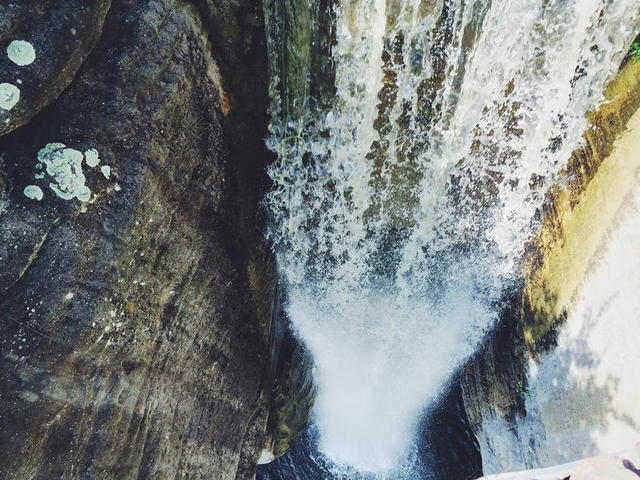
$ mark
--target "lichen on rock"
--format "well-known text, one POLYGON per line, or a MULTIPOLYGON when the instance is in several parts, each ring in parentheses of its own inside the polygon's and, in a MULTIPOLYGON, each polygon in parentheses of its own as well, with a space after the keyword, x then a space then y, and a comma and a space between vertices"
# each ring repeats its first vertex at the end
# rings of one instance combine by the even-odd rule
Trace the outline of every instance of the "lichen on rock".
POLYGON ((20 90, 15 85, 8 83, 0 83, 0 108, 6 110, 11 110, 18 102, 20 98, 20 90))
POLYGON ((24 195, 29 198, 32 199, 40 201, 43 197, 43 193, 40 187, 39 187, 35 185, 28 185, 24 190, 24 195))
POLYGON ((22 40, 13 40, 7 48, 7 55, 11 61, 20 66, 27 66, 34 62, 36 55, 34 48, 29 42, 22 40))
POLYGON ((67 148, 65 144, 59 143, 50 143, 38 152, 38 164, 36 168, 40 169, 44 168, 47 174, 53 178, 54 182, 49 184, 50 188, 61 198, 68 200, 75 198, 83 202, 89 201, 92 193, 85 183, 85 178, 82 168, 83 154, 79 151, 71 148, 67 148))
POLYGON ((112 0, 7 0, 0 3, 0 41, 2 48, 0 55, 0 69, 5 75, 0 81, 19 85, 21 92, 20 102, 8 114, 7 109, 0 109, 0 136, 6 134, 27 123, 44 108, 58 98, 69 85, 83 62, 92 50, 100 36, 104 20, 112 0), (77 35, 68 34, 71 27, 77 29, 77 35))
POLYGON ((90 149, 84 152, 86 162, 89 167, 95 167, 100 163, 100 159, 97 150, 93 149, 90 149))

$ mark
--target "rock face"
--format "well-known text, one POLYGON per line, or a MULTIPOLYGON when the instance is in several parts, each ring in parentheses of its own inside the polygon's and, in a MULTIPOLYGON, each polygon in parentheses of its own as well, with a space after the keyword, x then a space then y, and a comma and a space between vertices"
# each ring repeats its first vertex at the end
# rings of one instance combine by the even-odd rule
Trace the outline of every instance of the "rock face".
POLYGON ((26 123, 43 108, 55 100, 73 79, 78 69, 93 47, 100 35, 105 17, 112 0, 65 1, 61 2, 50 0, 5 1, 0 8, 0 73, 0 83, 6 83, 17 89, 20 100, 10 109, 0 108, 0 136, 26 123))
MULTIPOLYGON (((577 293, 584 288, 586 275, 610 233, 609 228, 615 222, 629 192, 636 188, 640 164, 636 158, 640 128, 640 64, 628 62, 605 92, 608 101, 597 111, 589 114, 593 127, 584 134, 586 146, 574 152, 567 168, 569 180, 567 189, 558 189, 549 196, 542 231, 532 245, 524 267, 522 287, 503 306, 503 316, 498 329, 490 334, 482 348, 465 368, 462 384, 466 412, 480 445, 485 473, 532 468, 597 454, 593 447, 597 438, 617 420, 638 432, 635 407, 620 406, 619 398, 637 390, 632 375, 611 382, 606 378, 615 362, 621 359, 637 358, 637 347, 616 343, 617 352, 601 346, 596 337, 607 338, 603 331, 609 328, 629 331, 623 324, 633 322, 634 315, 621 315, 607 326, 594 321, 607 322, 606 318, 600 318, 610 305, 608 300, 586 316, 595 317, 586 322, 572 318, 577 293)), ((617 279, 619 273, 607 275, 611 279, 617 279)), ((606 341, 616 342, 611 334, 606 341)), ((616 435, 623 439, 621 430, 616 435)))
POLYGON ((619 480, 634 480, 640 476, 640 470, 637 466, 640 462, 640 447, 612 456, 593 457, 567 464, 560 465, 544 469, 500 474, 484 477, 480 480, 591 480, 596 479, 619 480))
POLYGON ((19 101, 11 111, 3 111, 0 144, 0 376, 0 477, 6 479, 142 478, 250 479, 264 444, 272 374, 274 278, 271 258, 263 243, 257 208, 264 182, 267 82, 260 2, 238 1, 218 12, 218 2, 191 4, 176 0, 63 1, 59 2, 14 2, 0 8, 0 35, 3 51, 14 38, 32 43, 36 56, 34 63, 22 67, 1 56, 2 81, 23 80, 19 101))

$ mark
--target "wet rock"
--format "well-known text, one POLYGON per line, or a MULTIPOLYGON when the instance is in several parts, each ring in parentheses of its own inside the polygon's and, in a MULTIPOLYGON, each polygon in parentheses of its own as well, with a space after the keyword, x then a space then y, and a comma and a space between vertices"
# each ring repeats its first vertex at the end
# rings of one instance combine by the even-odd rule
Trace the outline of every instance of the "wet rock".
POLYGON ((101 26, 107 3, 50 2, 36 8, 30 22, 23 17, 28 4, 5 7, 2 37, 6 43, 38 29, 31 38, 37 58, 28 66, 0 64, 2 74, 20 71, 28 104, 16 106, 5 132, 33 119, 0 139, 0 279, 0 477, 8 479, 93 478, 184 478, 251 479, 265 439, 272 373, 270 363, 275 285, 271 255, 263 242, 257 207, 265 182, 263 166, 269 158, 262 141, 266 128, 266 61, 260 23, 230 47, 252 45, 231 57, 208 41, 217 37, 207 13, 178 0, 114 0, 101 26), (73 27, 78 45, 46 58, 47 41, 54 45, 73 27), (33 101, 28 94, 38 71, 56 85, 33 101), (77 186, 81 174, 89 194, 60 195, 77 186), (231 79, 224 75, 241 72, 248 75, 231 79), (34 67, 31 78, 19 70, 34 67), (42 193, 42 199, 33 198, 36 186, 42 193), (100 36, 90 55, 91 43, 100 36))
POLYGON ((6 103, 0 102, 0 135, 5 134, 26 123, 41 110, 57 98, 73 79, 79 67, 91 51, 99 37, 111 0, 73 0, 61 2, 52 0, 19 0, 6 2, 0 7, 0 82, 13 88, 15 102, 6 103))
MULTIPOLYGON (((593 126, 584 133, 585 146, 574 151, 566 169, 567 186, 550 192, 544 208, 542 230, 529 247, 523 270, 523 279, 516 292, 501 308, 503 314, 497 329, 488 335, 482 346, 465 367, 462 384, 466 411, 481 448, 485 473, 547 465, 547 455, 558 455, 558 452, 545 452, 544 426, 528 390, 527 365, 546 352, 553 351, 559 330, 566 320, 571 301, 582 284, 589 266, 634 181, 634 172, 638 166, 629 147, 616 143, 625 133, 640 108, 640 63, 626 63, 605 93, 608 100, 596 111, 588 114, 593 126)), ((574 416, 588 418, 596 405, 594 397, 570 401, 574 416), (578 412, 581 407, 585 409, 583 416, 578 412)), ((545 407, 560 412, 567 406, 561 400, 562 387, 557 387, 554 401, 545 407)))
POLYGON ((316 391, 312 376, 312 361, 304 346, 288 332, 282 343, 272 393, 272 401, 268 419, 266 444, 261 463, 267 463, 281 456, 287 452, 296 438, 306 427, 309 419, 315 398, 316 391))

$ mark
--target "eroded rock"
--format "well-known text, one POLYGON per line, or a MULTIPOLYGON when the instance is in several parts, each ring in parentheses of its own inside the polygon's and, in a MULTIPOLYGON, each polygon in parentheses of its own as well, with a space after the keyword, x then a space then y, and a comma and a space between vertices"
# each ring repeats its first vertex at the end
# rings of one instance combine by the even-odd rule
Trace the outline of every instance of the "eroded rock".
MULTIPOLYGON (((208 40, 210 24, 201 22, 201 11, 178 0, 115 0, 100 28, 108 2, 26 2, 5 7, 0 35, 6 43, 16 38, 29 40, 37 54, 34 62, 25 67, 0 62, 0 71, 10 76, 20 72, 26 103, 16 105, 5 132, 34 119, 0 139, 0 373, 0 477, 8 479, 93 478, 139 478, 250 479, 264 443, 270 388, 270 336, 275 285, 270 253, 263 243, 257 208, 264 180, 266 114, 245 116, 266 106, 266 58, 255 53, 264 47, 258 23, 246 54, 225 58, 221 75, 208 40), (36 178, 38 151, 56 141, 84 155, 83 177, 92 195, 66 199, 51 193, 47 178, 36 178), (77 46, 46 54, 47 42, 58 46, 64 30, 77 46), (250 78, 222 82, 226 72, 257 72, 250 78), (41 188, 45 196, 39 203, 23 193, 30 186, 41 188), (70 85, 66 86, 102 29, 101 37, 70 85), (238 107, 230 110, 226 98, 232 94, 238 107), (32 95, 36 84, 45 89, 37 99, 32 95), (110 166, 110 175, 103 175, 102 166, 110 166), (46 71, 51 89, 42 83, 46 71), (25 17, 28 8, 34 8, 33 16, 25 17)), ((79 186, 70 178, 64 186, 72 190, 79 186)))

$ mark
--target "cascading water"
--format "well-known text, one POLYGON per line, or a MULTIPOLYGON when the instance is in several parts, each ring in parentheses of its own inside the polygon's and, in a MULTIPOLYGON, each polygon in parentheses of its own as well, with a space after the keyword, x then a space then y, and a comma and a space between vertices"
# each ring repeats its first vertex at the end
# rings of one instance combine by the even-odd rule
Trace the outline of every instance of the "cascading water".
POLYGON ((318 391, 314 412, 321 451, 331 460, 363 471, 390 472, 411 453, 417 419, 495 320, 501 295, 514 279, 526 242, 535 234, 539 212, 547 189, 561 181, 561 170, 587 126, 584 113, 598 105, 605 84, 617 70, 637 26, 640 8, 633 0, 269 0, 265 5, 272 71, 272 119, 268 144, 279 157, 269 169, 274 188, 266 199, 274 218, 270 234, 277 248, 278 268, 287 286, 287 311, 295 330, 311 352, 318 391))

